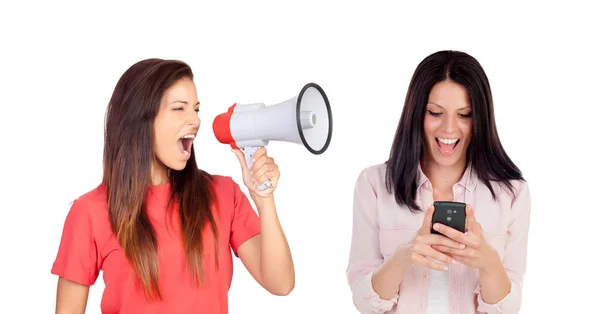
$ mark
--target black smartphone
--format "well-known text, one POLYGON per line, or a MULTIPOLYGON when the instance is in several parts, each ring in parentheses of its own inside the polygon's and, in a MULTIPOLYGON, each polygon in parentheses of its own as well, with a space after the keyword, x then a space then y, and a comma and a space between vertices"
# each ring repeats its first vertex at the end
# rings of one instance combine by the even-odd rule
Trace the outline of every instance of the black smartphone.
POLYGON ((466 204, 461 202, 438 201, 434 203, 434 211, 432 219, 431 228, 431 233, 436 234, 442 234, 433 229, 433 224, 438 223, 443 224, 464 233, 465 232, 466 218, 466 204))

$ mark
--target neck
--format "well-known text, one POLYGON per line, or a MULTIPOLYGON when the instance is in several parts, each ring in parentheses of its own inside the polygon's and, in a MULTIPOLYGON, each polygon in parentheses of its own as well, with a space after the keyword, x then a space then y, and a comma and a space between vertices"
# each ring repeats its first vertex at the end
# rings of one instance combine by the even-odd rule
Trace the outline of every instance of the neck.
POLYGON ((422 163, 422 169, 424 173, 430 181, 434 189, 440 189, 444 191, 451 190, 453 185, 460 181, 466 169, 466 160, 462 160, 456 164, 451 166, 443 166, 436 163, 432 160, 426 158, 422 163))
POLYGON ((152 185, 160 185, 164 184, 168 182, 168 178, 166 166, 159 164, 159 162, 155 161, 152 163, 151 170, 151 175, 152 185))

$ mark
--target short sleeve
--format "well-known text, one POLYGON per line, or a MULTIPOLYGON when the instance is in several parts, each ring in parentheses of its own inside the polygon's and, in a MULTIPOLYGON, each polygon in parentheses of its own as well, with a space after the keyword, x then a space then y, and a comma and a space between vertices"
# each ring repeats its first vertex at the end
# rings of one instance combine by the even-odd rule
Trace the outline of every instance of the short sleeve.
POLYGON ((238 257, 237 251, 240 245, 254 236, 260 234, 260 221, 258 216, 252 207, 247 197, 241 190, 238 184, 232 181, 233 183, 233 207, 230 236, 230 244, 236 257, 238 257))
POLYGON ((60 276, 65 279, 81 284, 90 286, 94 284, 99 274, 99 270, 97 260, 97 250, 96 243, 94 238, 91 218, 84 204, 80 200, 76 200, 71 207, 64 223, 62 235, 57 255, 50 273, 60 276))

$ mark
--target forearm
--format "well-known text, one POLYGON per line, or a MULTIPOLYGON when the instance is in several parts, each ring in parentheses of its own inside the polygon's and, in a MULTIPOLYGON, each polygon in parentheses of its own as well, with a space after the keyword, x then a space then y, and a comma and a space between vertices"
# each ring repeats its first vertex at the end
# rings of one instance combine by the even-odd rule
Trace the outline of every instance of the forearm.
POLYGON ((480 277, 481 296, 484 301, 489 304, 493 304, 498 302, 508 295, 510 293, 511 283, 503 264, 499 257, 489 268, 482 268, 479 273, 480 277))
POLYGON ((397 294, 401 282, 402 282, 408 263, 405 250, 402 248, 395 252, 391 259, 388 260, 383 264, 374 272, 372 280, 373 290, 383 299, 388 300, 397 294))
POLYGON ((272 293, 284 295, 288 294, 293 288, 295 284, 295 275, 293 262, 289 246, 278 217, 275 204, 273 197, 266 198, 252 197, 255 203, 259 214, 261 231, 260 244, 260 266, 262 279, 265 285, 272 293))

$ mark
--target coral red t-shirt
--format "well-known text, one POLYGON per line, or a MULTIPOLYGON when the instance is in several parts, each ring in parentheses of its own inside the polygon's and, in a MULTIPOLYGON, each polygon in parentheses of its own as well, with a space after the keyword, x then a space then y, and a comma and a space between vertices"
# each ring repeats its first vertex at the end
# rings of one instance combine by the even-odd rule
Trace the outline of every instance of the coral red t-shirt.
POLYGON ((195 285, 190 272, 186 270, 186 260, 180 235, 180 228, 177 211, 173 211, 174 219, 170 219, 166 214, 166 205, 170 194, 170 184, 165 184, 151 187, 147 197, 147 211, 157 236, 159 265, 160 265, 159 285, 163 297, 163 301, 148 301, 132 269, 127 261, 117 240, 110 227, 105 185, 102 185, 75 200, 66 218, 62 236, 56 259, 51 270, 53 274, 84 285, 93 285, 102 270, 105 287, 101 303, 101 311, 105 314, 119 314, 137 313, 142 314, 215 313, 228 313, 228 300, 227 296, 233 275, 232 250, 237 258, 237 248, 247 240, 260 233, 260 225, 258 216, 239 187, 230 177, 213 175, 216 195, 219 207, 214 213, 219 233, 219 271, 215 270, 213 239, 204 237, 204 257, 205 283, 199 287, 195 285))

